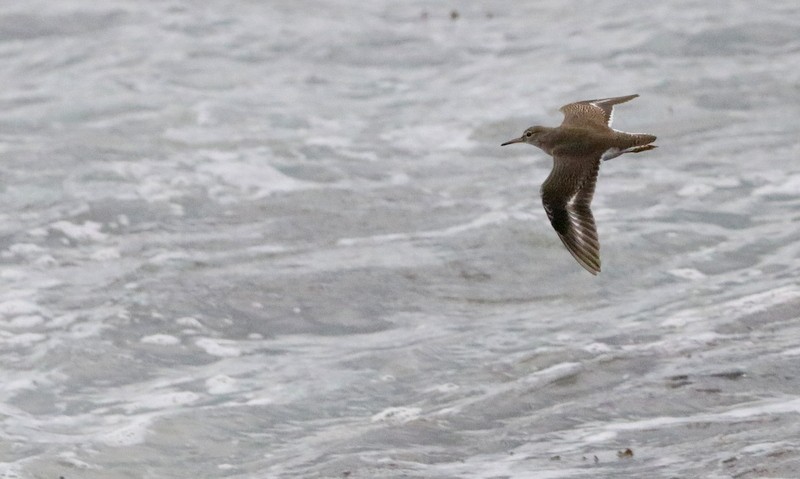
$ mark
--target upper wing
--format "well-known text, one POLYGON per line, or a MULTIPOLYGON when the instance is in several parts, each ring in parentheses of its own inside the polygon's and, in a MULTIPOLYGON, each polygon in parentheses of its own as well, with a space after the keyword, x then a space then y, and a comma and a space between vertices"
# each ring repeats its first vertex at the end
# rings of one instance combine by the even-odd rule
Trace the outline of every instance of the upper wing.
POLYGON ((599 251, 599 243, 594 219, 590 207, 594 192, 600 164, 600 158, 573 158, 555 155, 552 172, 542 185, 542 198, 545 210, 551 223, 565 246, 572 255, 586 270, 595 275, 599 273, 601 265, 599 251))
POLYGON ((598 127, 605 129, 610 127, 613 119, 613 106, 622 103, 629 101, 639 96, 638 94, 626 96, 582 101, 568 104, 561 107, 560 110, 564 115, 563 126, 598 127))

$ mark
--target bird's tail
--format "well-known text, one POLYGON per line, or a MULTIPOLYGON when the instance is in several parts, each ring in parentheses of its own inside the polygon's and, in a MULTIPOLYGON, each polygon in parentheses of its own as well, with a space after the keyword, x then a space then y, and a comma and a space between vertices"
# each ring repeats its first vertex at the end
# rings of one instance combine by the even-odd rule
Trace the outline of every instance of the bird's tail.
POLYGON ((657 138, 655 135, 640 133, 627 134, 627 136, 629 141, 625 148, 630 148, 638 146, 643 146, 648 145, 654 142, 657 138))
POLYGON ((631 134, 633 142, 630 147, 625 150, 626 153, 637 153, 650 150, 656 148, 657 146, 652 144, 657 138, 655 135, 639 133, 631 134))
POLYGON ((604 161, 606 161, 627 153, 637 153, 650 150, 657 148, 657 146, 650 143, 656 140, 656 136, 648 134, 638 133, 630 133, 620 132, 617 142, 617 146, 608 150, 601 158, 604 161))

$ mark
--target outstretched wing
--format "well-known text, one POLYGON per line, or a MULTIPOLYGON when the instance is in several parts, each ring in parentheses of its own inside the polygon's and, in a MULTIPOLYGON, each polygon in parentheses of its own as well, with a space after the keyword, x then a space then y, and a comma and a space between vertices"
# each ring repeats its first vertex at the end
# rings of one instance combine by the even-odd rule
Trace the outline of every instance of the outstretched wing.
POLYGON ((601 267, 598 238, 594 219, 590 206, 594 192, 600 164, 600 158, 568 157, 555 155, 553 169, 543 184, 541 192, 544 208, 552 225, 564 245, 581 266, 594 275, 599 274, 601 267))
POLYGON ((613 106, 622 103, 629 101, 639 96, 638 94, 602 99, 588 100, 571 103, 563 106, 559 109, 564 115, 562 126, 594 127, 603 129, 610 128, 613 118, 613 106))

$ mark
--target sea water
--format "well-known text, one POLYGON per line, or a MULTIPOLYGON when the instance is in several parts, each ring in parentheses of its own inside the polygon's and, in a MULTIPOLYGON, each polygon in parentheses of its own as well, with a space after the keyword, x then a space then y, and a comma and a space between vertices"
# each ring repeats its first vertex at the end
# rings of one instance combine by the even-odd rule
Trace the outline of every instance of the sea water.
POLYGON ((440 478, 799 477, 800 437, 800 8, 795 1, 531 2, 181 1, 0 1, 0 478, 440 478), (529 145, 499 146, 533 124, 558 125, 558 107, 570 101, 640 93, 641 97, 616 109, 615 128, 658 135, 659 149, 603 163, 593 205, 602 249, 603 273, 593 278, 572 259, 548 223, 537 192, 553 163, 529 145))

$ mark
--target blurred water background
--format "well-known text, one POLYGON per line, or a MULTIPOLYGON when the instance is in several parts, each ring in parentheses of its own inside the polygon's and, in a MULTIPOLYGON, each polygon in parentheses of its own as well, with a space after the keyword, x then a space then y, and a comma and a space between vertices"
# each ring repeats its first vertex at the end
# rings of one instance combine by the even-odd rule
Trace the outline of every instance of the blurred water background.
POLYGON ((0 478, 621 478, 800 477, 800 27, 800 3, 784 1, 544 2, 177 1, 3 0, 0 11, 0 478), (657 134, 660 149, 604 163, 593 205, 602 245, 603 273, 593 278, 570 257, 548 223, 537 193, 552 161, 534 147, 498 147, 532 124, 559 124, 558 106, 571 101, 633 93, 642 97, 616 108, 615 128, 657 134))

